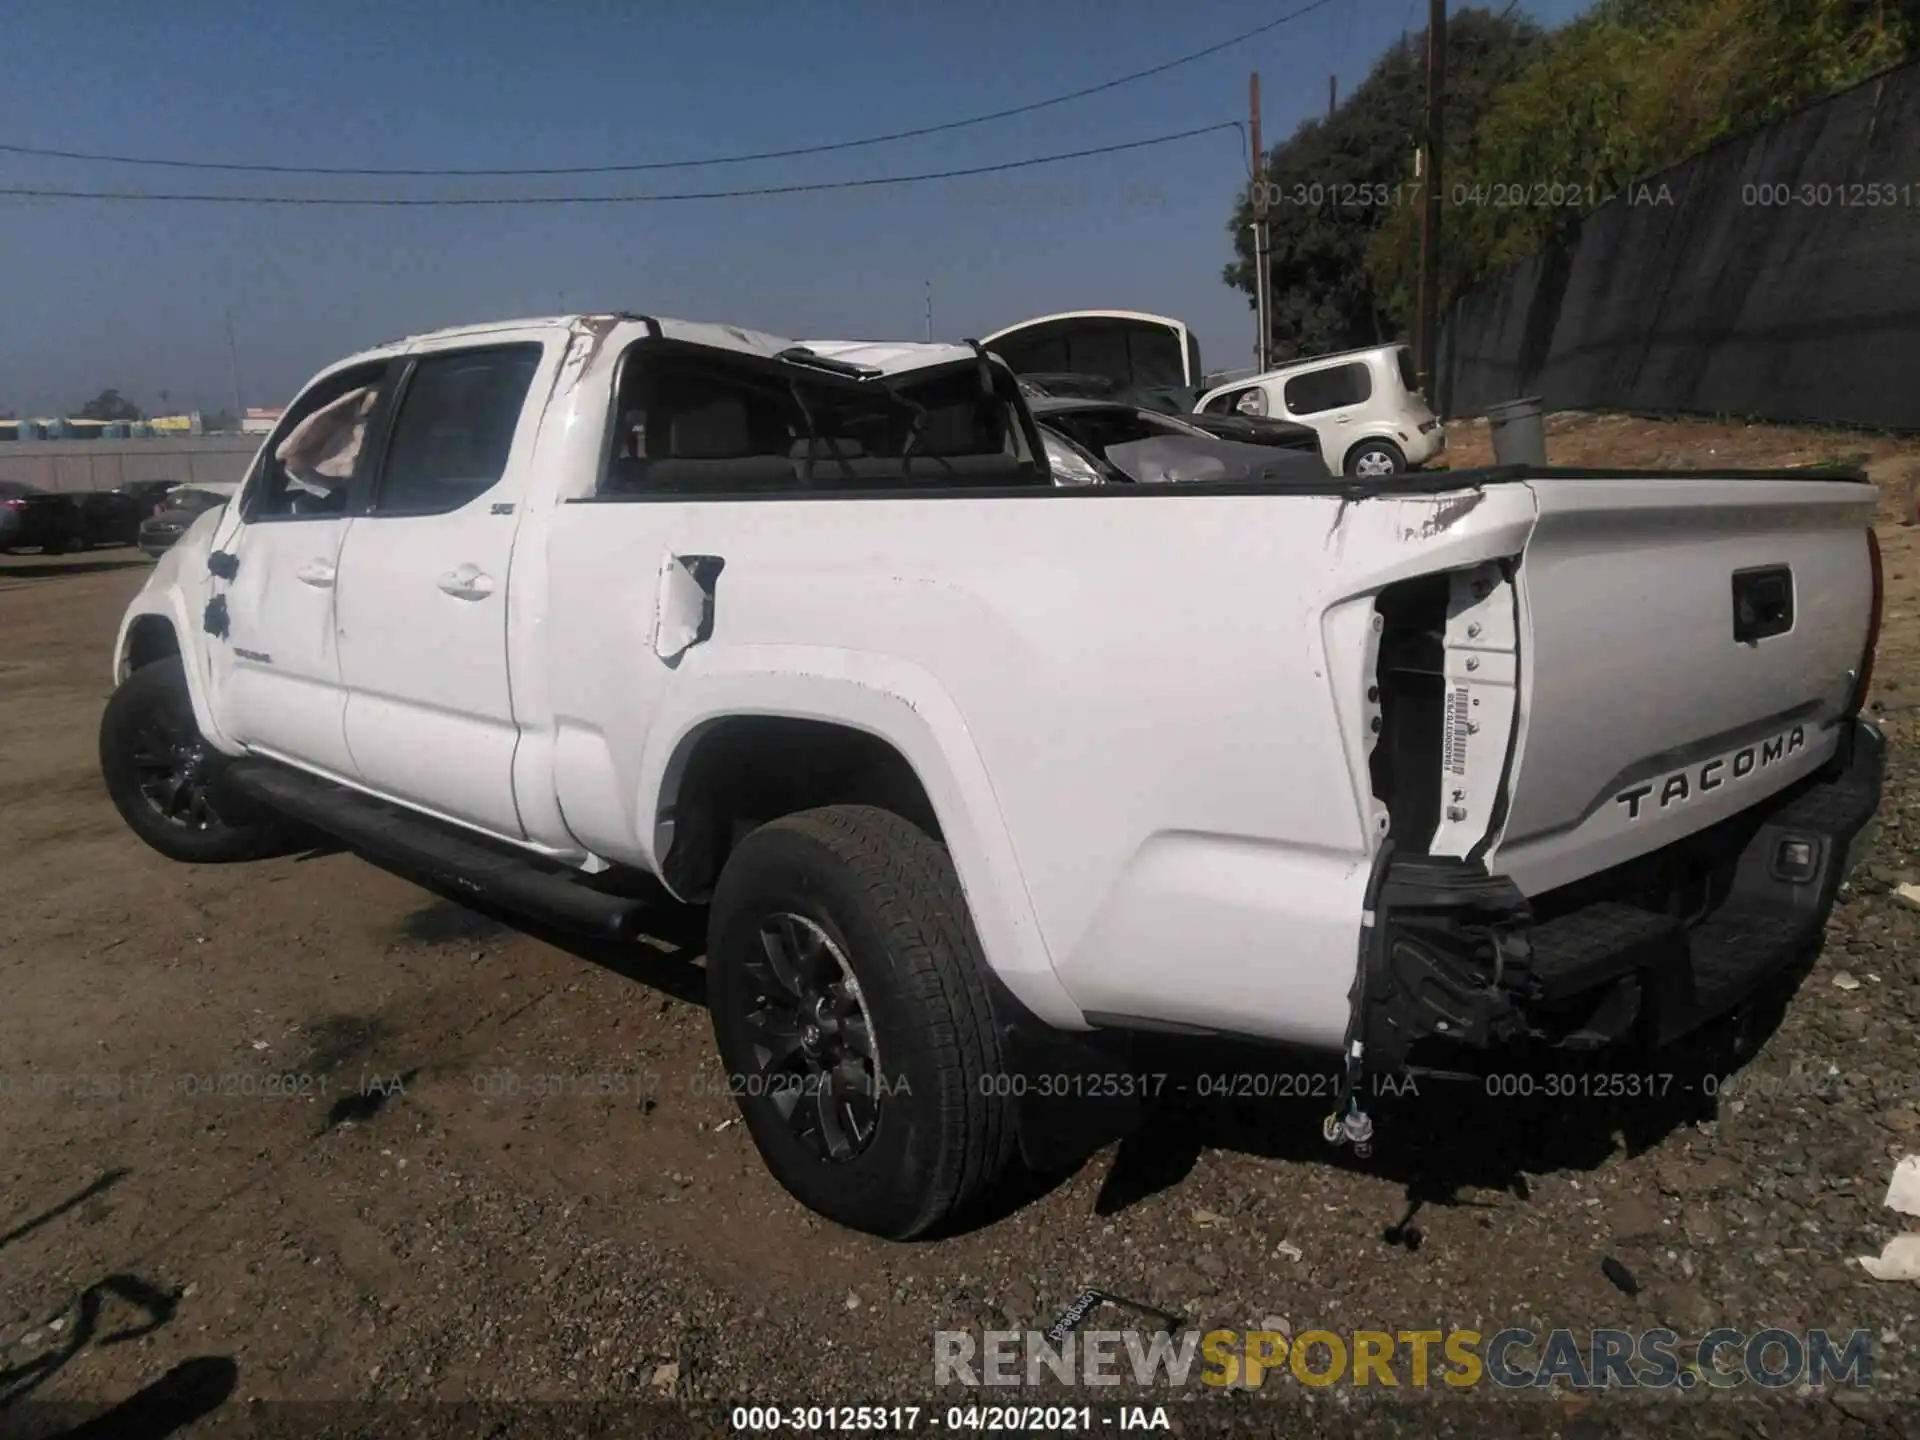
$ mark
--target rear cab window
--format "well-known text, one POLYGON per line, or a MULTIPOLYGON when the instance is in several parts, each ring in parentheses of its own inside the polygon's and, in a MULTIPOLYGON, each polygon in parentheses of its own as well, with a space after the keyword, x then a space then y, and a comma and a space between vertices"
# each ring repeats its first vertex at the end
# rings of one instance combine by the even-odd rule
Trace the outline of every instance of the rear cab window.
POLYGON ((1016 380, 1003 367, 969 361, 887 376, 850 375, 813 365, 656 340, 642 340, 624 355, 615 394, 610 451, 599 492, 612 499, 670 496, 801 495, 821 492, 1049 486, 1050 477, 1026 431, 1016 380))

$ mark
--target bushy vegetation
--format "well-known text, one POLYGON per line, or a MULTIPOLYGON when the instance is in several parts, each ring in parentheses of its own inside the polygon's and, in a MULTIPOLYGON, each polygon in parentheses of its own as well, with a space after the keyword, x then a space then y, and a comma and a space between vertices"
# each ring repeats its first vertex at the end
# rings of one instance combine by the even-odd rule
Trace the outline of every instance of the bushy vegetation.
MULTIPOLYGON (((1600 0, 1586 14, 1550 35, 1522 18, 1470 8, 1450 16, 1442 184, 1441 305, 1572 230, 1582 214, 1627 186, 1725 137, 1768 122, 1906 58, 1920 25, 1920 0, 1600 0)), ((1269 155, 1274 339, 1277 354, 1312 353, 1408 336, 1414 303, 1419 199, 1412 159, 1425 122, 1424 33, 1389 51, 1329 119, 1308 121, 1269 155)), ((1225 271, 1226 281, 1252 295, 1250 197, 1238 196, 1231 224, 1237 259, 1225 271)))

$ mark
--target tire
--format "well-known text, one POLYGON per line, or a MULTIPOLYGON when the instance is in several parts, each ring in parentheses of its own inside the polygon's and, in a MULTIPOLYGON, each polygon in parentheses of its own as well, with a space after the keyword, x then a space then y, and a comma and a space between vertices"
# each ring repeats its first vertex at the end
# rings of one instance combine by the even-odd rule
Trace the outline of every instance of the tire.
POLYGON ((993 1092, 1004 1071, 979 943, 946 847, 891 811, 850 805, 808 810, 771 822, 745 837, 729 857, 712 898, 707 984, 716 1040, 746 1126, 774 1178, 800 1202, 838 1224, 895 1240, 914 1239, 964 1218, 987 1198, 1012 1162, 1017 1140, 1013 1099, 993 1092), (809 975, 820 1006, 811 1025, 797 1018, 809 975))
POLYGON ((56 539, 51 539, 42 545, 42 552, 49 556, 59 556, 67 553, 74 548, 75 534, 69 533, 63 535, 56 539))
POLYGON ((1371 439, 1359 443, 1348 452, 1344 466, 1347 475, 1373 477, 1403 473, 1407 468, 1404 452, 1390 440, 1371 439))
POLYGON ((125 822, 142 841, 169 859, 191 863, 227 863, 261 859, 296 848, 291 825, 249 809, 235 797, 220 794, 219 778, 227 759, 205 742, 194 718, 182 661, 173 655, 136 670, 111 694, 102 719, 99 739, 100 765, 109 796, 125 822))

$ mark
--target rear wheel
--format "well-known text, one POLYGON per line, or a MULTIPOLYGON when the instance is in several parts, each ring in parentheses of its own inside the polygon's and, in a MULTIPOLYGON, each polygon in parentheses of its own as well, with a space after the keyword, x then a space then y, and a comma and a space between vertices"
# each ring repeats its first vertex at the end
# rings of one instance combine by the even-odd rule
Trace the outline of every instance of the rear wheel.
POLYGON ((110 798, 130 829, 152 848, 171 859, 194 863, 222 863, 259 859, 295 848, 292 827, 223 792, 219 782, 228 758, 207 744, 195 721, 182 661, 175 655, 137 669, 112 693, 102 719, 99 745, 101 769, 110 798))
POLYGON ((1375 439, 1361 442, 1348 453, 1345 466, 1346 473, 1356 477, 1375 478, 1402 473, 1407 467, 1404 453, 1391 441, 1375 439))
POLYGON ((730 855, 713 897, 708 963, 709 998, 718 1047, 749 1132, 774 1177, 800 1201, 838 1224, 903 1240, 940 1228, 976 1207, 1010 1166, 1015 1146, 1013 1103, 994 1083, 1003 1070, 978 942, 948 852, 921 830, 888 810, 837 805, 788 816, 749 834, 730 855))

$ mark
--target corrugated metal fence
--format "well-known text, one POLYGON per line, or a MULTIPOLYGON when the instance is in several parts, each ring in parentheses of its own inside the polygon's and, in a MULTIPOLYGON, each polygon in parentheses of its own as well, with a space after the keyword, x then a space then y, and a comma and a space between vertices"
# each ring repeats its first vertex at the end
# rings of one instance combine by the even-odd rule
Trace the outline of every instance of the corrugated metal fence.
POLYGON ((120 440, 61 440, 0 442, 0 479, 19 481, 55 490, 108 490, 126 482, 167 479, 182 481, 240 481, 265 437, 257 435, 225 434, 120 440))
POLYGON ((1437 362, 1440 409, 1450 418, 1481 414, 1489 404, 1539 394, 1547 408, 1718 414, 1901 430, 1920 425, 1920 166, 1920 63, 1895 69, 1763 129, 1722 143, 1633 187, 1586 218, 1571 246, 1534 257, 1456 304, 1443 329, 1437 362))

